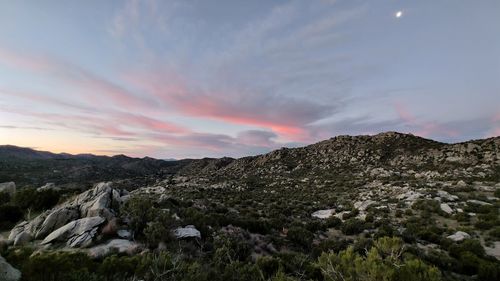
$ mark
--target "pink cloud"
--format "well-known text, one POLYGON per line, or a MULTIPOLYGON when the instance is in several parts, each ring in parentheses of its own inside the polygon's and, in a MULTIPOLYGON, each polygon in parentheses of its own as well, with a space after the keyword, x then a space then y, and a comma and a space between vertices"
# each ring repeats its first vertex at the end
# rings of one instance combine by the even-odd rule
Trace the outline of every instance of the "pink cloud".
POLYGON ((329 115, 332 110, 331 106, 321 105, 305 100, 299 100, 284 96, 280 97, 251 92, 247 93, 227 90, 207 91, 193 85, 175 73, 171 72, 158 72, 129 75, 125 77, 130 83, 146 92, 150 93, 161 101, 165 107, 169 107, 181 114, 218 120, 234 124, 248 125, 268 129, 293 140, 306 140, 310 138, 309 133, 305 128, 309 124, 329 115))
POLYGON ((398 115, 406 124, 411 126, 415 130, 413 133, 420 136, 425 137, 430 137, 434 135, 445 134, 445 135, 455 137, 459 135, 459 131, 449 129, 444 127, 443 125, 433 121, 421 121, 416 118, 408 109, 404 103, 398 102, 394 102, 395 109, 398 115))

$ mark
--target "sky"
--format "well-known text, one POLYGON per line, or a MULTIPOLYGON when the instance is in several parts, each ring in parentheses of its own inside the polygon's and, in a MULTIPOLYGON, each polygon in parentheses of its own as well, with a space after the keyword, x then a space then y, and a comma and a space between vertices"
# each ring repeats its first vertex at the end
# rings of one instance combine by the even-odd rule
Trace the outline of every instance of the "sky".
POLYGON ((0 144, 9 144, 56 152, 89 153, 108 155, 123 154, 139 157, 173 158, 238 157, 263 153, 285 146, 292 147, 309 144, 338 135, 374 134, 386 131, 398 131, 446 142, 457 142, 500 135, 500 0, 427 0, 423 1, 393 0, 291 0, 130 0, 120 1, 0 0, 0 144))

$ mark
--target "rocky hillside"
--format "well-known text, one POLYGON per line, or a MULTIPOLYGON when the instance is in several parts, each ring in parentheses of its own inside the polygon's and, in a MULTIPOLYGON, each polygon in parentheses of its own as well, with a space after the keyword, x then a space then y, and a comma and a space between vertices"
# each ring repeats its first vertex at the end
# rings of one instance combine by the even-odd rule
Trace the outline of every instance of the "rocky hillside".
POLYGON ((326 181, 345 176, 349 177, 353 176, 363 179, 370 177, 388 178, 393 177, 413 178, 422 176, 445 179, 458 178, 497 181, 500 177, 500 137, 454 144, 446 144, 407 134, 389 132, 371 136, 340 136, 301 148, 284 148, 263 155, 238 159, 225 158, 217 159, 205 159, 192 162, 180 169, 179 174, 198 179, 213 181, 227 181, 233 179, 239 182, 243 179, 277 181, 313 180, 317 182, 326 181))
MULTIPOLYGON (((13 219, 4 239, 0 236, 0 254, 30 280, 69 280, 68 272, 89 280, 207 280, 343 280, 343 274, 354 274, 360 277, 346 280, 500 280, 500 137, 454 144, 446 144, 406 134, 390 132, 371 136, 340 136, 301 148, 282 149, 254 157, 186 160, 168 162, 124 157, 99 158, 98 162, 81 162, 98 172, 92 180, 97 181, 102 173, 127 170, 131 163, 141 166, 131 175, 136 178, 136 188, 125 188, 116 182, 100 182, 81 194, 67 193, 60 197, 58 204, 38 204, 37 213, 30 213, 32 206, 22 205, 24 220, 13 219), (79 263, 69 270, 69 260, 76 259, 79 263), (38 212, 41 206, 51 206, 38 212)), ((20 205, 19 198, 50 198, 65 189, 56 189, 59 185, 47 185, 28 194, 11 182, 0 185, 6 196, 0 198, 0 215, 8 220, 20 205)), ((130 175, 118 172, 120 183, 130 175)), ((35 161, 61 161, 57 158, 35 161)))

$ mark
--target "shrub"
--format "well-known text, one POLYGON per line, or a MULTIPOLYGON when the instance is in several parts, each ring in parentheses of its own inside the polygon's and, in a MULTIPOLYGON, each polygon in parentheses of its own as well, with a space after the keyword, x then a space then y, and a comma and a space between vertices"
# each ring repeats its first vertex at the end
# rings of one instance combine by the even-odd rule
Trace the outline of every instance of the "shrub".
POLYGON ((441 280, 441 275, 438 269, 427 265, 420 260, 414 259, 404 260, 403 253, 404 248, 401 240, 397 238, 389 238, 385 237, 377 240, 372 248, 368 251, 367 256, 360 255, 354 251, 353 247, 349 247, 348 249, 337 254, 333 253, 323 253, 318 260, 317 265, 321 270, 325 281, 356 281, 361 280, 414 281, 441 280))
POLYGON ((60 197, 60 193, 57 191, 49 189, 49 190, 38 191, 34 188, 26 188, 18 190, 14 197, 14 204, 25 210, 30 209, 37 211, 40 211, 52 208, 54 206, 59 202, 60 197))
POLYGON ((342 224, 342 221, 338 218, 334 216, 331 216, 326 220, 325 224, 327 228, 335 228, 342 224))
POLYGON ((353 235, 361 233, 364 230, 365 224, 364 222, 358 219, 352 218, 350 219, 349 219, 342 224, 341 229, 342 232, 347 235, 353 235))
POLYGON ((304 228, 299 226, 294 226, 290 227, 287 234, 287 238, 292 242, 304 248, 309 248, 312 242, 314 236, 311 232, 304 228))
POLYGON ((265 278, 269 278, 273 276, 277 273, 280 268, 281 264, 279 259, 274 257, 264 256, 263 257, 259 257, 256 262, 256 264, 259 269, 262 273, 265 278))
POLYGON ((23 212, 21 208, 17 206, 7 205, 1 205, 0 208, 0 229, 6 229, 11 227, 17 222, 23 218, 23 212))

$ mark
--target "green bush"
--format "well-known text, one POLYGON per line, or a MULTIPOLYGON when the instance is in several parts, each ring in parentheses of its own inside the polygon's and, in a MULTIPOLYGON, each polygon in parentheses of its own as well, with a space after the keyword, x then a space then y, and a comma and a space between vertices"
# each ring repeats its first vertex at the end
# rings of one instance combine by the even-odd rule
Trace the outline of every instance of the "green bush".
POLYGON ((291 242, 304 248, 309 248, 311 245, 314 236, 311 232, 304 228, 299 226, 293 226, 288 229, 287 237, 291 242))
POLYGON ((60 197, 60 192, 53 190, 49 189, 49 190, 38 191, 34 188, 25 188, 17 191, 14 197, 14 204, 25 210, 30 209, 37 211, 41 211, 49 209, 56 205, 59 201, 60 197))
POLYGON ((353 235, 361 233, 365 228, 365 224, 364 222, 360 220, 355 218, 353 218, 346 220, 341 226, 341 230, 344 234, 349 235, 353 235))

